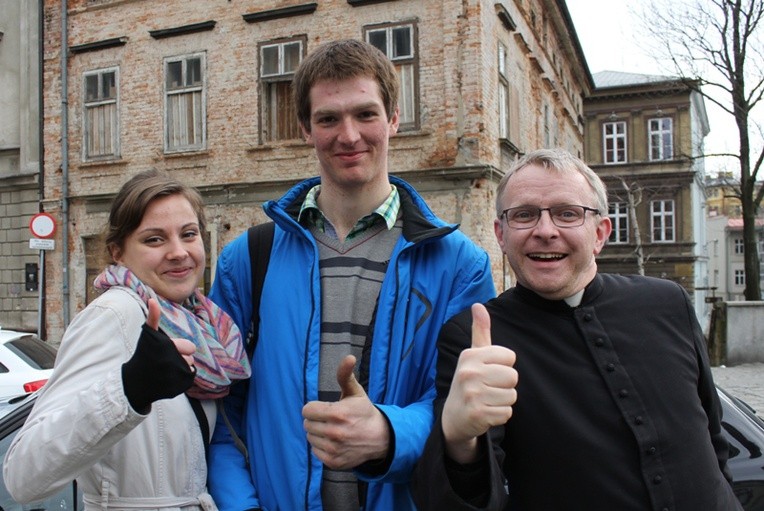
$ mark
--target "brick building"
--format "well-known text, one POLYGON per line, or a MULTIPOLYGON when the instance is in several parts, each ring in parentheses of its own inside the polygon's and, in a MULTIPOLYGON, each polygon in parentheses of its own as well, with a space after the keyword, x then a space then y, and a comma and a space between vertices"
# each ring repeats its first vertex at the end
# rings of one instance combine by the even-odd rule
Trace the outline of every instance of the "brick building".
POLYGON ((600 271, 629 274, 639 273, 641 266, 645 274, 673 280, 684 286, 694 300, 697 316, 702 319, 710 313, 705 299, 708 282, 703 184, 705 179, 703 160, 703 139, 710 132, 703 97, 676 78, 607 71, 594 74, 595 89, 584 105, 586 121, 585 144, 586 161, 607 183, 613 231, 607 245, 598 258, 600 271))
POLYGON ((91 0, 45 1, 45 170, 44 209, 61 220, 56 253, 48 267, 46 321, 49 339, 57 341, 69 319, 93 297, 89 282, 102 267, 100 235, 112 196, 128 176, 150 167, 162 169, 197 187, 205 197, 210 228, 210 275, 221 247, 252 224, 264 221, 261 202, 277 197, 298 180, 318 173, 312 149, 301 140, 289 107, 290 80, 297 63, 320 42, 342 38, 364 38, 390 55, 402 79, 401 128, 390 144, 390 171, 417 186, 436 213, 455 223, 490 252, 498 288, 503 289, 511 280, 493 235, 495 185, 516 155, 541 146, 562 146, 582 156, 583 136, 582 97, 591 91, 592 82, 564 0, 328 0, 320 2, 265 0, 199 1, 91 0), (66 123, 66 140, 61 138, 61 123, 66 123), (64 77, 60 59, 67 58, 64 77))
POLYGON ((35 0, 0 0, 0 326, 7 329, 34 331, 38 328, 37 322, 39 274, 38 267, 43 261, 39 252, 29 248, 30 233, 29 224, 32 216, 39 211, 41 155, 40 146, 40 70, 41 58, 39 45, 40 23, 39 1, 35 0))

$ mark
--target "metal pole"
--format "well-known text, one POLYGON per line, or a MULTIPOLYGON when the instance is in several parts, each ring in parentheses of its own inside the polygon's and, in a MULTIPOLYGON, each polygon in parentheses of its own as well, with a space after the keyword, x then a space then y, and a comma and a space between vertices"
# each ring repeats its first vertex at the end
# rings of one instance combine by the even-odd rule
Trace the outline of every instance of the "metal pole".
POLYGON ((45 275, 45 269, 44 265, 45 259, 44 255, 45 251, 39 250, 38 294, 38 307, 37 330, 37 336, 43 340, 43 335, 44 291, 43 287, 45 283, 41 276, 45 275))

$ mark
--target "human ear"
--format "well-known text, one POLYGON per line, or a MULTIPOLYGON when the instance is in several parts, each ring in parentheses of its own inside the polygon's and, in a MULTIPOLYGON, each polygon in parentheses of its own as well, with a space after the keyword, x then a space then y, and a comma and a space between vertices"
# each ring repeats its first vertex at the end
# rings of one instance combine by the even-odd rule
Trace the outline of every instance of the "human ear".
POLYGON ((612 231, 612 224, 610 218, 606 216, 602 216, 599 221, 596 228, 596 238, 594 250, 594 254, 596 255, 600 253, 609 237, 612 231))

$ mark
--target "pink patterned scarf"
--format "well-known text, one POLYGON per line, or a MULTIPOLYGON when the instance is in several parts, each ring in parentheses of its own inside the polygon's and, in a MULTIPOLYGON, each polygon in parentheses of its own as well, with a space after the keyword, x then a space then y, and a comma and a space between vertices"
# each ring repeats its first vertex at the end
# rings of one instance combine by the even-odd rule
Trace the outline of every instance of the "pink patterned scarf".
POLYGON ((184 338, 193 342, 196 346, 194 361, 196 368, 196 376, 193 386, 186 392, 189 396, 201 399, 214 399, 221 398, 228 394, 231 381, 245 379, 250 376, 251 370, 240 332, 230 316, 202 294, 198 289, 182 304, 175 303, 157 295, 151 288, 143 283, 126 267, 119 265, 110 265, 94 281, 95 288, 105 290, 113 286, 122 286, 135 291, 146 304, 149 298, 156 298, 162 310, 159 326, 170 338, 184 338))

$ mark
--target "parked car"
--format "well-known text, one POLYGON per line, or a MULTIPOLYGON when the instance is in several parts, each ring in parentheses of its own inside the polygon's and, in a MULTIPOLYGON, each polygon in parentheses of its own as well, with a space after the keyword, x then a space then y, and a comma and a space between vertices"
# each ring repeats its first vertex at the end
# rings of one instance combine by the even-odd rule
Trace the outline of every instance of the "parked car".
MULTIPOLYGON (((764 421, 746 404, 719 388, 719 394, 723 410, 723 428, 730 445, 729 467, 734 479, 733 485, 735 494, 741 502, 745 511, 764 511, 764 421)), ((45 510, 83 510, 82 495, 74 481, 54 495, 45 500, 24 506, 17 503, 11 498, 0 477, 0 511, 45 510)), ((29 414, 37 396, 32 394, 0 402, 0 461, 3 460, 11 442, 29 414)))
MULTIPOLYGON (((58 510, 75 511, 84 509, 81 493, 77 489, 77 485, 74 481, 60 491, 44 500, 26 505, 20 504, 13 500, 6 488, 4 482, 0 477, 0 511, 20 511, 33 510, 38 511, 51 510, 58 510)), ((4 459, 5 455, 8 450, 13 439, 24 423, 31 410, 36 398, 36 394, 27 394, 3 401, 0 407, 0 459, 4 459)))
POLYGON ((764 420, 747 404, 731 395, 719 387, 718 392, 723 410, 723 418, 722 425, 729 444, 730 456, 728 464, 733 475, 733 487, 735 494, 742 504, 745 511, 764 511, 764 420))
POLYGON ((33 334, 9 330, 0 328, 0 399, 34 392, 43 386, 51 375, 56 355, 56 349, 33 334))

